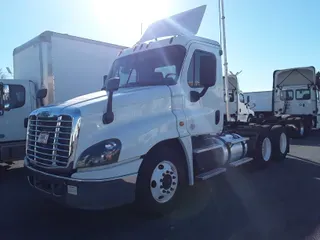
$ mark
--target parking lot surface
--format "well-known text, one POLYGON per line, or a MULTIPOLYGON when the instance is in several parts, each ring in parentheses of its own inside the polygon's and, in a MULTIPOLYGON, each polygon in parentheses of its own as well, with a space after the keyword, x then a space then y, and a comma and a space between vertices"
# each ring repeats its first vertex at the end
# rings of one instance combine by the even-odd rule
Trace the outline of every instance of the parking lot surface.
POLYGON ((198 183, 186 193, 185 200, 181 205, 180 209, 169 216, 161 218, 148 219, 133 212, 131 205, 100 212, 92 212, 70 209, 45 201, 34 193, 27 184, 21 162, 16 163, 11 169, 3 170, 0 185, 0 239, 91 239, 215 239, 219 240, 252 239, 320 239, 320 132, 315 132, 312 136, 302 140, 293 140, 290 153, 286 160, 280 163, 272 163, 268 169, 249 172, 247 168, 241 167, 206 182, 198 183))

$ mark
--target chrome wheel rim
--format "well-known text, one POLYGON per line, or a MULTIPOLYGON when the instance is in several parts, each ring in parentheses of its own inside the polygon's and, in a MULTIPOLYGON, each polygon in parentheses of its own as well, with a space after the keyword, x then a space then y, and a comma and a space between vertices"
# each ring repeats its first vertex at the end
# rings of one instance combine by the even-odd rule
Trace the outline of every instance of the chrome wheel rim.
POLYGON ((283 155, 284 154, 287 148, 287 137, 285 133, 283 131, 280 135, 280 151, 283 155))
POLYGON ((267 137, 265 138, 264 139, 262 143, 262 156, 264 161, 269 161, 271 156, 272 147, 270 139, 267 137))
POLYGON ((178 174, 177 169, 173 163, 169 161, 161 161, 155 168, 151 176, 150 185, 150 189, 153 199, 159 203, 163 203, 167 202, 172 199, 177 189, 178 185, 178 174))
POLYGON ((303 136, 304 134, 304 126, 301 122, 300 129, 300 136, 303 136))

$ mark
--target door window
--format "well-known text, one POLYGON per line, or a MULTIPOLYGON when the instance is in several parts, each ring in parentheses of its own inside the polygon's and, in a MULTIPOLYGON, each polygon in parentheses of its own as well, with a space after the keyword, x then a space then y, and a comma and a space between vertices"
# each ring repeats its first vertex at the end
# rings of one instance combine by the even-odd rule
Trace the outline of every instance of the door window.
POLYGON ((25 88, 21 85, 10 84, 9 86, 10 92, 10 109, 20 108, 20 107, 24 106, 25 102, 25 88))
POLYGON ((296 92, 296 99, 299 100, 309 100, 311 97, 311 93, 310 89, 297 89, 296 92))
POLYGON ((284 101, 287 100, 287 101, 295 99, 294 98, 294 94, 293 90, 281 90, 280 95, 280 100, 284 101))
POLYGON ((244 103, 244 96, 241 92, 239 95, 239 101, 242 103, 244 103))
MULTIPOLYGON (((205 52, 200 50, 196 50, 193 54, 189 67, 188 72, 188 78, 187 76, 188 85, 193 88, 198 88, 203 87, 200 83, 200 60, 202 56, 206 56, 214 59, 214 61, 215 65, 211 67, 215 69, 216 69, 216 60, 215 56, 211 53, 205 52)), ((217 80, 215 79, 214 78, 215 81, 214 82, 217 80)), ((216 78, 216 76, 213 77, 216 78)))

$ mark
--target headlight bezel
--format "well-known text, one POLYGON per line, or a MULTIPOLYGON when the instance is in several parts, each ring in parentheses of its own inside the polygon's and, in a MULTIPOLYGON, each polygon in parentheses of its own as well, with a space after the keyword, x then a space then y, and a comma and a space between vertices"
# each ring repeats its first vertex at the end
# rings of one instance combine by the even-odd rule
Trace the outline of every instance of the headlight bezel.
POLYGON ((107 139, 99 142, 93 145, 86 149, 81 153, 79 158, 76 160, 76 164, 75 164, 77 169, 97 167, 104 166, 116 163, 118 162, 122 146, 120 139, 112 138, 111 139, 107 139))

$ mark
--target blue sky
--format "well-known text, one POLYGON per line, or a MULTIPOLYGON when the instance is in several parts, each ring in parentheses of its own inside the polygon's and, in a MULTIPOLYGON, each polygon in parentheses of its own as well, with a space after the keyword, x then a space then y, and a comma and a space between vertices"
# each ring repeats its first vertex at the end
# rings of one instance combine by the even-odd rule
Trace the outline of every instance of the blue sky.
MULTIPOLYGON (((146 25, 157 19, 205 4, 207 4, 207 10, 198 35, 219 40, 218 8, 217 0, 157 0, 62 0, 49 1, 33 0, 13 0, 2 2, 0 20, 1 24, 0 45, 0 69, 8 66, 12 67, 12 50, 27 41, 44 31, 49 30, 127 46, 133 45, 138 39, 140 35, 140 22, 143 21, 146 25)), ((228 56, 230 70, 234 72, 244 70, 239 77, 241 89, 247 91, 269 90, 272 85, 272 74, 275 69, 314 65, 318 69, 320 56, 320 34, 318 30, 320 19, 318 12, 320 8, 320 2, 315 0, 304 1, 298 0, 225 0, 228 56)))

